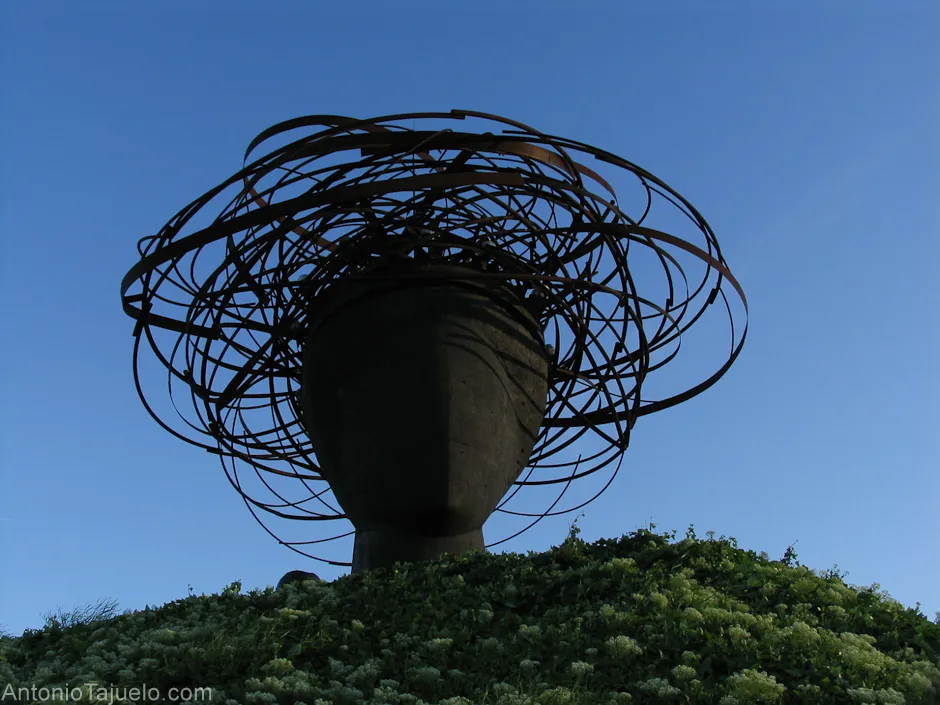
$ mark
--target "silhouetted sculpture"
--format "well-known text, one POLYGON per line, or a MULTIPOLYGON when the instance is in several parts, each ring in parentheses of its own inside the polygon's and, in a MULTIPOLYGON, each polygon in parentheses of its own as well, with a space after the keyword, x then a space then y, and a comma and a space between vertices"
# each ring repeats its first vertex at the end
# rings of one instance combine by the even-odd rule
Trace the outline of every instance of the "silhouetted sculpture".
MULTIPOLYGON (((313 115, 273 126, 250 143, 244 169, 182 210, 157 234, 139 242, 140 260, 122 280, 123 309, 135 319, 135 380, 148 412, 170 432, 220 457, 227 476, 260 523, 259 511, 311 528, 331 519, 349 519, 355 531, 352 562, 325 561, 357 571, 485 547, 482 525, 523 486, 554 485, 561 499, 571 482, 609 466, 616 474, 637 418, 689 399, 712 386, 738 357, 746 336, 746 300, 705 220, 686 200, 655 176, 615 155, 579 142, 544 134, 514 121, 471 110, 358 119, 313 115), (683 334, 716 302, 732 323, 731 350, 717 372, 688 388, 651 399, 646 380, 690 345, 683 334), (145 398, 138 372, 141 351, 150 348, 169 374, 169 392, 182 423, 173 427, 145 398), (607 179, 574 157, 628 174, 638 212, 628 216, 607 179), (672 223, 697 236, 697 243, 652 227, 660 203, 672 210, 672 223), (203 228, 195 217, 212 202, 223 203, 219 217, 203 228), (485 120, 490 130, 472 133, 442 125, 485 120), (269 497, 259 500, 245 485, 255 475, 269 497), (252 154, 261 144, 288 138, 260 159, 252 154), (301 487, 302 499, 289 498, 286 491, 301 487)), ((319 561, 307 549, 329 539, 279 542, 319 561)), ((560 508, 557 500, 549 509, 553 516, 585 505, 560 508)), ((511 512, 537 521, 548 513, 511 512)))

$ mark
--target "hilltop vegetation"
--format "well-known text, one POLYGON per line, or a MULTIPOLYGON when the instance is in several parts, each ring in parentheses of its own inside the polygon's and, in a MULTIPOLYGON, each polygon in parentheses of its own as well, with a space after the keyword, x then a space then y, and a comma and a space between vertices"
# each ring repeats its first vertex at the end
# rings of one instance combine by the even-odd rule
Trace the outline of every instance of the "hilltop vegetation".
POLYGON ((330 584, 315 581, 243 594, 237 581, 217 596, 193 596, 156 608, 70 625, 51 617, 44 629, 0 640, 0 687, 80 686, 90 682, 126 687, 212 687, 212 703, 446 704, 681 703, 740 705, 747 703, 841 703, 928 704, 940 702, 940 626, 916 610, 904 607, 874 588, 850 588, 835 571, 820 575, 799 564, 791 551, 779 562, 737 548, 734 540, 698 540, 691 531, 684 540, 643 530, 620 538, 586 544, 573 535, 562 545, 542 554, 494 555, 480 552, 339 579, 330 584))

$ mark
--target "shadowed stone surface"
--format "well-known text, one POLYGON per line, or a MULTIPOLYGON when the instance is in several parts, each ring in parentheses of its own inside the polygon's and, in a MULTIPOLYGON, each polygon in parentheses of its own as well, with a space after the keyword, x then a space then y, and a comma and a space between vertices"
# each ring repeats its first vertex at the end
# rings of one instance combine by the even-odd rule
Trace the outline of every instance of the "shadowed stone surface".
POLYGON ((528 462, 543 419, 547 388, 548 360, 539 327, 513 291, 500 283, 477 283, 459 279, 467 270, 442 265, 419 267, 408 276, 384 280, 349 279, 341 281, 312 303, 304 353, 302 390, 303 420, 321 466, 321 472, 356 529, 353 571, 390 566, 396 561, 415 561, 485 547, 481 527, 528 462), (433 277, 416 281, 414 274, 433 277))
POLYGON ((301 582, 308 580, 314 580, 319 581, 321 580, 317 574, 298 570, 294 570, 287 573, 281 578, 277 584, 276 589, 280 589, 288 583, 301 582))

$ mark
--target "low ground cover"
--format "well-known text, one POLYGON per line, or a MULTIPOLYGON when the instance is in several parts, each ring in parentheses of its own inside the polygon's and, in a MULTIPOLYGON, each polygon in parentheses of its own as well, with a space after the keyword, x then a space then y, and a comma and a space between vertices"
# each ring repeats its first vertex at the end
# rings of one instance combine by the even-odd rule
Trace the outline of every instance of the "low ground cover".
MULTIPOLYGON (((940 624, 870 588, 850 587, 835 570, 821 575, 799 564, 791 550, 779 561, 737 548, 735 541, 641 531, 588 545, 573 534, 565 543, 544 553, 499 555, 475 553, 339 579, 331 583, 311 582, 243 593, 237 581, 214 596, 191 596, 163 606, 89 621, 51 617, 43 629, 0 639, 0 687, 28 702, 38 688, 108 686, 114 698, 137 686, 190 693, 193 702, 241 703, 394 704, 405 703, 539 705, 570 703, 693 703, 727 705, 754 703, 940 703, 940 624)), ((88 702, 102 701, 88 688, 88 702)))

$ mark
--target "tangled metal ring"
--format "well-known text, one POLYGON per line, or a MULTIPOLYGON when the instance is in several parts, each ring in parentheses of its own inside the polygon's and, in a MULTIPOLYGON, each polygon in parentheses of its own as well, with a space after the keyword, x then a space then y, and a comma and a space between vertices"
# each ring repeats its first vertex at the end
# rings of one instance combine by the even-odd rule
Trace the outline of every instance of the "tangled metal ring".
POLYGON ((542 326, 552 360, 544 422, 527 470, 497 510, 534 519, 519 534, 544 517, 578 509, 597 497, 614 480, 636 419, 701 394, 723 376, 740 353, 746 336, 747 298, 724 262, 711 227, 685 199, 650 173, 608 152, 571 140, 547 135, 512 120, 473 111, 455 112, 403 114, 365 120, 333 116, 310 116, 284 122, 265 131, 248 146, 244 169, 179 212, 157 235, 140 240, 140 259, 122 281, 123 310, 135 320, 135 384, 148 413, 171 434, 221 457, 228 478, 262 526, 281 543, 304 555, 336 565, 350 565, 308 553, 304 548, 354 533, 302 541, 284 541, 266 526, 257 510, 285 519, 328 520, 345 518, 319 472, 313 449, 300 421, 301 348, 309 302, 343 277, 370 275, 394 260, 424 259, 461 265, 471 278, 503 280, 525 300, 542 326), (652 373, 678 356, 681 336, 720 299, 731 327, 731 347, 719 369, 682 391, 653 399, 640 396, 652 373), (146 400, 140 372, 143 340, 167 371, 171 405, 161 413, 146 400), (548 512, 528 513, 504 508, 522 486, 564 485, 548 512), (611 466, 611 477, 595 496, 573 508, 555 509, 571 482, 611 466), (637 187, 635 218, 607 181, 574 157, 624 170, 637 187), (238 467, 247 464, 274 498, 261 502, 244 489, 238 467), (666 204, 673 228, 690 231, 697 242, 649 226, 658 204, 666 204), (452 130, 453 121, 485 121, 501 133, 452 130), (574 443, 589 435, 595 437, 589 456, 575 455, 574 443), (284 144, 248 164, 255 150, 274 141, 284 144), (222 212, 209 222, 204 209, 219 202, 222 212), (285 496, 302 485, 305 496, 293 501, 285 496), (691 265, 701 270, 692 280, 686 271, 691 265), (733 308, 725 282, 737 297, 733 308))

